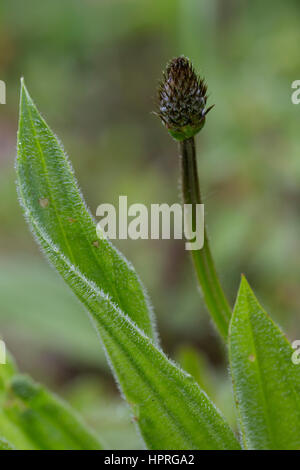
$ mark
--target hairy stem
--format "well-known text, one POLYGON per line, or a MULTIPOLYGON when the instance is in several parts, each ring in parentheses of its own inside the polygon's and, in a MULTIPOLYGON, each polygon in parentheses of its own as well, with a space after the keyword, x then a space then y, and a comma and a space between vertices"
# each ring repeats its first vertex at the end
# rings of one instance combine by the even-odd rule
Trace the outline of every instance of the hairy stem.
MULTIPOLYGON (((204 245, 202 249, 198 250, 191 250, 191 253, 196 271, 197 277, 202 290, 205 302, 221 336, 226 339, 228 331, 228 327, 231 314, 231 310, 220 283, 214 264, 209 245, 206 229, 204 229, 204 245)), ((194 136, 179 143, 181 160, 182 185, 183 201, 186 204, 191 204, 194 206, 201 203, 201 198, 198 177, 194 136)), ((196 226, 195 215, 195 211, 193 211, 192 224, 193 231, 196 226)))

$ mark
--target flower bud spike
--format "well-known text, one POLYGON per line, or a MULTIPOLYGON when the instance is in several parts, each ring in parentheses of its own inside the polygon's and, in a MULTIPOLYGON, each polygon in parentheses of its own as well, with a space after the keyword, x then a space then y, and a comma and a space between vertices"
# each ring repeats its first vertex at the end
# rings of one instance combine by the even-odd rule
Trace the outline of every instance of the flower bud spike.
MULTIPOLYGON (((193 233, 197 227, 196 210, 197 205, 201 203, 201 194, 197 169, 195 141, 194 136, 204 127, 206 116, 215 105, 207 107, 207 87, 205 81, 196 74, 191 63, 188 58, 183 56, 170 60, 158 90, 158 99, 157 114, 174 139, 179 141, 179 150, 180 154, 182 199, 184 204, 192 206, 192 219, 190 223, 190 228, 193 233)), ((214 264, 205 227, 204 228, 204 244, 202 248, 191 250, 191 254, 199 283, 203 293, 204 300, 221 336, 227 341, 229 323, 231 316, 231 309, 221 286, 214 264)))
POLYGON ((166 70, 163 74, 163 79, 160 83, 158 91, 158 110, 157 115, 159 116, 171 135, 177 140, 181 141, 192 137, 200 131, 204 125, 206 114, 211 110, 213 106, 206 108, 207 96, 207 87, 203 79, 197 76, 189 59, 183 56, 171 60, 168 64, 166 70))

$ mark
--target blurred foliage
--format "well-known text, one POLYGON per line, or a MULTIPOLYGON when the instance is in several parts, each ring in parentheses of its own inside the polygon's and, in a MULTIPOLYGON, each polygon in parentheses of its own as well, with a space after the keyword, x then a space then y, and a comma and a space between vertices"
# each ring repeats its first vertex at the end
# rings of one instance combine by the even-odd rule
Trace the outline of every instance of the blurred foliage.
POLYGON ((43 386, 35 382, 27 375, 19 374, 17 367, 11 355, 7 352, 6 364, 1 364, 0 373, 0 430, 1 434, 0 441, 0 449, 9 446, 20 450, 33 449, 56 449, 71 449, 94 450, 103 448, 95 432, 91 432, 75 411, 67 404, 43 386))
MULTIPOLYGON (((83 410, 99 428, 107 430, 107 440, 111 446, 137 446, 137 438, 127 410, 118 397, 93 331, 76 301, 41 257, 24 222, 16 197, 13 165, 16 137, 19 79, 22 74, 54 131, 63 139, 88 203, 94 214, 98 205, 104 202, 118 204, 118 195, 127 194, 129 203, 178 202, 178 165, 176 147, 155 117, 150 114, 154 107, 155 87, 166 62, 180 53, 189 56, 207 81, 210 95, 209 103, 216 103, 198 140, 199 170, 209 232, 218 270, 232 304, 235 297, 241 272, 245 273, 262 303, 284 327, 291 339, 299 339, 300 279, 299 240, 300 169, 299 108, 291 103, 291 82, 299 78, 300 6, 298 1, 194 0, 55 0, 49 2, 0 0, 0 78, 7 83, 7 104, 0 107, 0 332, 24 371, 28 371, 38 380, 55 386, 59 391, 68 386, 68 397, 81 408, 86 397, 89 402, 83 410), (72 314, 72 334, 66 332, 65 325, 72 314)), ((154 305, 163 346, 174 358, 183 344, 191 344, 196 353, 204 356, 214 384, 221 396, 218 405, 230 414, 231 406, 226 397, 229 385, 220 371, 224 366, 223 351, 208 320, 188 255, 179 241, 129 241, 115 242, 135 266, 150 294, 154 305)))

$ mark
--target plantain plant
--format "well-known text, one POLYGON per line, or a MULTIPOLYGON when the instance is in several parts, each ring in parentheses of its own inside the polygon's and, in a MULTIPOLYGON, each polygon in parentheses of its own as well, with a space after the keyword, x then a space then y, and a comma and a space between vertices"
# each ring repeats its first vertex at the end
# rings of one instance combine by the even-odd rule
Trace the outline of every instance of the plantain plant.
MULTIPOLYGON (((215 269, 206 233, 203 249, 192 252, 197 275, 209 311, 223 340, 227 346, 229 365, 235 399, 239 432, 235 434, 218 409, 192 376, 167 357, 160 348, 152 309, 142 284, 133 267, 105 236, 97 236, 95 223, 85 203, 76 181, 72 167, 60 143, 39 113, 22 80, 16 166, 18 194, 25 216, 36 240, 49 260, 82 303, 98 333, 113 374, 122 394, 129 405, 146 449, 229 449, 300 449, 300 367, 292 362, 293 349, 282 332, 261 307, 243 276, 232 313, 222 289, 215 269)), ((42 387, 19 375, 11 364, 0 366, 0 448, 101 448, 101 444, 70 409, 42 387)), ((181 160, 183 201, 194 205, 201 202, 196 163, 194 136, 203 127, 207 113, 211 108, 207 108, 206 85, 195 73, 188 59, 180 56, 169 63, 159 89, 158 114, 170 133, 179 143, 181 160)))

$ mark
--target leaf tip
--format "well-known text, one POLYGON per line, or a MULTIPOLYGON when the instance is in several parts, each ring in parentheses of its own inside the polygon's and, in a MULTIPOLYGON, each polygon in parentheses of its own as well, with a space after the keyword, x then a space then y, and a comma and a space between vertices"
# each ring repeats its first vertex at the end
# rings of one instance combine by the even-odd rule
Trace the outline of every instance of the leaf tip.
POLYGON ((245 275, 242 272, 241 277, 240 287, 239 291, 244 291, 248 290, 252 291, 251 290, 250 286, 247 280, 245 275))
POLYGON ((27 88, 25 84, 25 80, 23 76, 20 79, 20 99, 22 102, 23 95, 26 100, 30 99, 30 96, 28 92, 27 88))
POLYGON ((25 83, 25 80, 23 76, 20 78, 20 82, 21 94, 22 96, 22 93, 27 91, 25 83))
POLYGON ((23 75, 20 79, 20 119, 21 117, 22 104, 25 97, 26 100, 26 95, 28 94, 25 83, 25 81, 23 75))
POLYGON ((241 279, 238 291, 236 300, 231 319, 230 323, 229 332, 229 339, 231 336, 231 329, 232 325, 235 321, 239 311, 239 306, 241 303, 243 298, 248 297, 249 292, 252 293, 250 286, 247 280, 245 275, 242 272, 241 276, 241 279))

